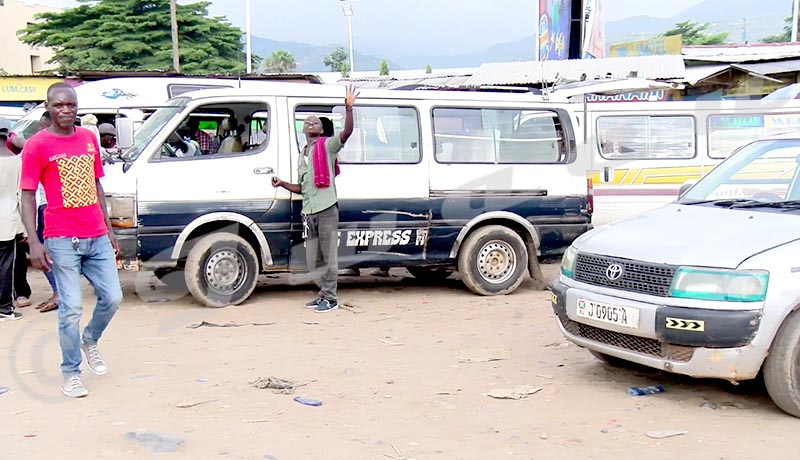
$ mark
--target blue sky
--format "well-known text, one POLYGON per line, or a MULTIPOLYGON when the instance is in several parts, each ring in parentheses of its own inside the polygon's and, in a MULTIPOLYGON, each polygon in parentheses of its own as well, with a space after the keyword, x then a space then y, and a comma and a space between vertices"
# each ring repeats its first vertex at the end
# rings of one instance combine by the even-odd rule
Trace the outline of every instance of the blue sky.
MULTIPOLYGON (((538 0, 404 0, 400 1, 378 0, 354 0, 353 34, 356 48, 364 52, 373 52, 390 43, 396 48, 401 44, 411 53, 426 54, 460 53, 498 43, 507 42, 534 35, 538 0)), ((253 34, 271 39, 319 44, 347 44, 347 24, 337 0, 251 0, 253 34)), ((607 21, 623 19, 630 16, 647 15, 669 17, 703 0, 669 0, 670 8, 662 8, 664 0, 604 0, 607 21)), ((212 0, 211 15, 226 16, 234 24, 244 29, 245 0, 212 0)), ((25 0, 29 2, 60 7, 74 6, 78 2, 70 0, 25 0)), ((179 0, 179 4, 192 2, 179 0)))

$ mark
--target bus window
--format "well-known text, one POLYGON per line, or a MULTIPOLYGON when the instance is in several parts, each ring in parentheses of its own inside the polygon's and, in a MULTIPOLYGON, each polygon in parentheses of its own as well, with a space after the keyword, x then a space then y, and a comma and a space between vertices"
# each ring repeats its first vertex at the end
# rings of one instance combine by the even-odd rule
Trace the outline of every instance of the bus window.
POLYGON ((569 163, 568 147, 557 112, 542 110, 489 109, 473 108, 437 108, 433 111, 436 148, 436 160, 441 163, 541 164, 569 163))
MULTIPOLYGON (((400 164, 412 164, 421 162, 419 123, 417 109, 410 107, 384 106, 367 106, 359 105, 354 108, 354 131, 339 155, 339 161, 344 164, 350 163, 375 164, 387 163, 400 164)), ((340 106, 326 108, 318 106, 310 107, 299 106, 295 112, 295 126, 299 148, 305 145, 305 136, 302 132, 303 121, 309 116, 326 117, 333 123, 335 133, 340 132, 343 127, 344 117, 344 107, 340 106)))
POLYGON ((722 159, 726 158, 738 148, 743 145, 763 137, 796 131, 800 125, 800 114, 794 113, 785 113, 781 114, 712 115, 708 119, 708 132, 709 158, 722 159))
POLYGON ((606 159, 686 159, 693 158, 696 154, 695 131, 695 122, 693 117, 689 116, 607 116, 598 118, 597 125, 598 140, 601 156, 606 159))

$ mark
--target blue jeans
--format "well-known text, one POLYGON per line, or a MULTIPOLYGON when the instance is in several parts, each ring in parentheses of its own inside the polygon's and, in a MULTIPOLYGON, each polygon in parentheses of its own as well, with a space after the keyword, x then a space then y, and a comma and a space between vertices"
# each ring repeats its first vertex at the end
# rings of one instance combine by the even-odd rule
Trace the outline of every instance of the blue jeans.
POLYGON ((61 371, 65 378, 80 374, 81 354, 80 349, 81 341, 88 345, 96 344, 116 312, 122 300, 122 294, 116 264, 116 257, 108 237, 104 235, 96 238, 77 239, 69 238, 47 238, 45 244, 53 263, 52 268, 58 288, 59 298, 58 318, 59 322, 59 340, 62 352, 61 371), (82 298, 81 275, 85 276, 94 289, 97 301, 92 317, 84 330, 82 340, 80 335, 79 324, 83 312, 82 298))

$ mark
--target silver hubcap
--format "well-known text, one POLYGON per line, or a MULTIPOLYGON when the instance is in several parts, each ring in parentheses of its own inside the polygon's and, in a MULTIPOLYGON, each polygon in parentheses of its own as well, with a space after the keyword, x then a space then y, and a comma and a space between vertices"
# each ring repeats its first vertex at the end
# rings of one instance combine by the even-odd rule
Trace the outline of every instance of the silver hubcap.
POLYGON ((513 276, 517 263, 516 255, 513 248, 506 242, 499 240, 494 240, 485 244, 479 251, 477 261, 477 268, 482 278, 486 281, 493 284, 500 284, 505 282, 513 276))
POLYGON ((219 292, 231 293, 241 287, 246 277, 247 273, 246 265, 241 255, 235 251, 227 250, 221 250, 211 255, 208 260, 205 269, 205 276, 209 287, 219 292))

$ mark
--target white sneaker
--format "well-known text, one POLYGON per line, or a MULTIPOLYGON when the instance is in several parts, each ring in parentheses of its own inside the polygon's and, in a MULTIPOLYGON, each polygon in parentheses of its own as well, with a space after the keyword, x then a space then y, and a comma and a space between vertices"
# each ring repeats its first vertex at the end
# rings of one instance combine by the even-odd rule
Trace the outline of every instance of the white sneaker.
POLYGON ((0 314, 0 322, 5 321, 13 321, 21 319, 22 315, 22 314, 15 311, 12 312, 7 314, 0 314))
POLYGON ((102 356, 97 346, 98 345, 89 345, 82 343, 81 346, 81 351, 85 361, 86 361, 90 371, 97 375, 105 375, 107 371, 107 365, 102 356))
POLYGON ((83 385, 79 375, 74 375, 74 376, 67 378, 61 386, 61 390, 65 396, 72 398, 80 398, 84 397, 88 395, 88 391, 83 385))

